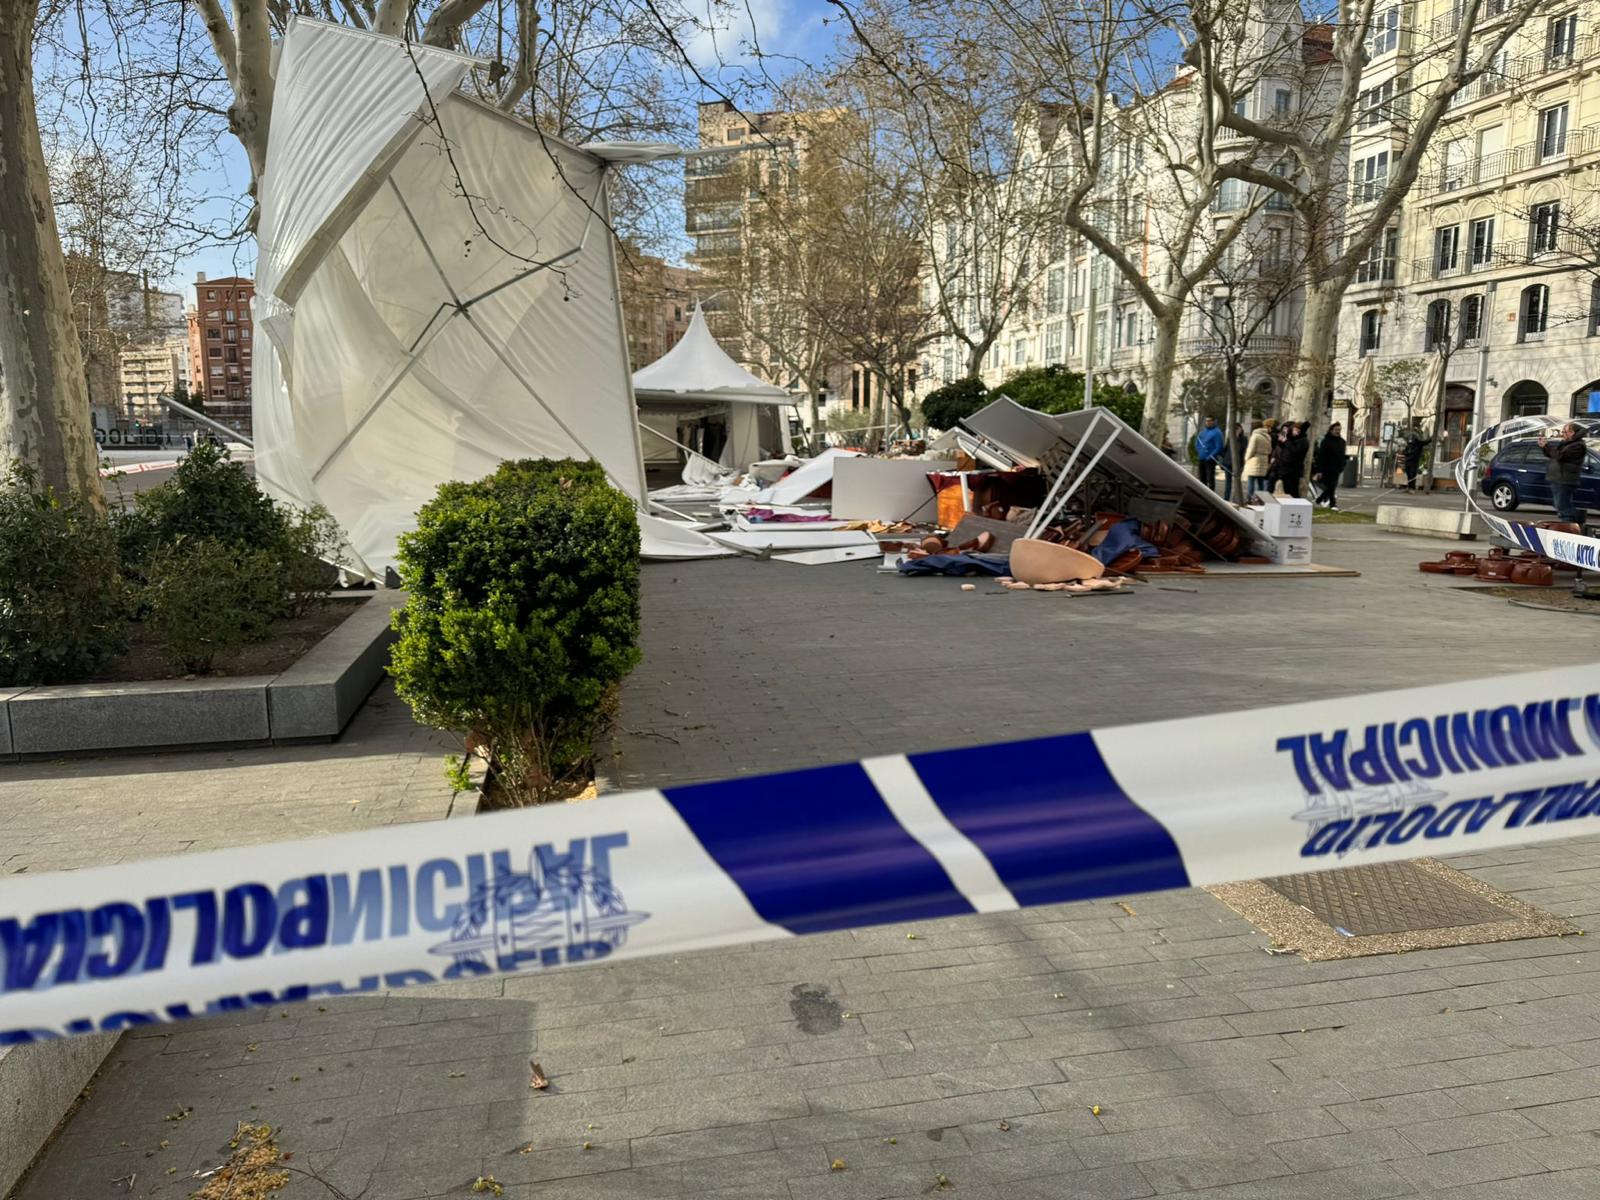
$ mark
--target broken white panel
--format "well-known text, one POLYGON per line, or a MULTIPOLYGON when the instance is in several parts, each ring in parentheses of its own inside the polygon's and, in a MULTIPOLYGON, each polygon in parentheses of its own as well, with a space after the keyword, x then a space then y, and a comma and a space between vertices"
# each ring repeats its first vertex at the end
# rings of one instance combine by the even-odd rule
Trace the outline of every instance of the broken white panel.
POLYGON ((771 556, 773 560, 804 565, 823 565, 833 563, 877 558, 880 552, 875 544, 870 546, 849 546, 832 549, 818 549, 777 554, 771 556))
POLYGON ((641 538, 641 557, 645 559, 664 560, 678 560, 723 557, 729 556, 734 550, 710 540, 710 535, 699 531, 689 523, 665 519, 654 515, 640 512, 638 516, 641 538))
POLYGON ((752 551, 771 550, 781 552, 823 548, 837 548, 849 546, 871 546, 876 553, 877 539, 862 531, 785 531, 780 526, 765 530, 710 533, 700 535, 737 549, 752 551))
POLYGON ((1003 396, 962 422, 971 430, 994 443, 1023 465, 1038 466, 1060 438, 1048 415, 1020 406, 1008 397, 1003 396))
POLYGON ((731 520, 735 529, 744 532, 755 532, 776 530, 803 531, 834 531, 842 529, 849 522, 842 520, 790 521, 753 521, 741 514, 735 514, 731 520))
POLYGON ((833 470, 832 512, 836 516, 851 520, 878 520, 891 524, 901 521, 932 523, 937 521, 937 498, 928 478, 928 473, 954 471, 956 463, 946 460, 859 458, 837 461, 833 470))
POLYGON ((797 469, 757 495, 757 501, 773 504, 793 504, 832 482, 836 460, 841 458, 859 456, 859 452, 852 449, 831 448, 804 463, 797 469))

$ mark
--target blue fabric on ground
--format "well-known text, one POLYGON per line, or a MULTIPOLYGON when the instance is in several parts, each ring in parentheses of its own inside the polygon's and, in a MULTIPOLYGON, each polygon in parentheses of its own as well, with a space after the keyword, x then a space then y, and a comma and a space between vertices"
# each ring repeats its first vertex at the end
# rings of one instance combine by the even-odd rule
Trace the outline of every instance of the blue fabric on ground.
POLYGON ((1131 517, 1109 528, 1104 540, 1088 552, 1102 563, 1107 565, 1130 548, 1138 548, 1145 558, 1158 558, 1159 550, 1141 536, 1139 522, 1131 517))
POLYGON ((996 555, 956 554, 941 554, 900 561, 898 568, 901 573, 909 575, 932 575, 963 576, 974 575, 1003 576, 1009 574, 1009 557, 996 555))

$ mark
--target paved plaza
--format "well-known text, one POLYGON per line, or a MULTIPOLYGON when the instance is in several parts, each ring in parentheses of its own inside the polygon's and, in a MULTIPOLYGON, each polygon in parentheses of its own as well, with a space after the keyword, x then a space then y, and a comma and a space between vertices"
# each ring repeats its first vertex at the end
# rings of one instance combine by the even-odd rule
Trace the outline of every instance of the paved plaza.
MULTIPOLYGON (((489 1176, 512 1200, 701 1197, 802 1200, 1195 1196, 1213 1200, 1341 1200, 1429 1194, 1463 1200, 1600 1196, 1600 960, 1582 938, 1519 941, 1314 964, 1264 953, 1268 938, 1204 892, 1182 891, 875 929, 379 997, 345 999, 130 1033, 14 1200, 189 1196, 241 1121, 272 1123, 296 1171, 283 1197, 463 1198, 489 1176), (530 1058, 551 1078, 548 1092, 528 1089, 530 1058)), ((644 662, 629 682, 606 772, 617 786, 642 786, 1580 662, 1591 656, 1588 619, 1513 608, 1414 569, 1449 546, 1343 525, 1319 534, 1318 559, 1362 571, 1360 578, 1266 581, 1163 579, 1132 596, 1079 599, 880 576, 870 566, 721 562, 646 567, 644 662)), ((451 802, 438 764, 450 740, 412 726, 386 690, 334 746, 0 766, 8 873, 446 815, 451 802)), ((1600 908, 1600 838, 1455 858, 1452 866, 1586 928, 1600 908)))

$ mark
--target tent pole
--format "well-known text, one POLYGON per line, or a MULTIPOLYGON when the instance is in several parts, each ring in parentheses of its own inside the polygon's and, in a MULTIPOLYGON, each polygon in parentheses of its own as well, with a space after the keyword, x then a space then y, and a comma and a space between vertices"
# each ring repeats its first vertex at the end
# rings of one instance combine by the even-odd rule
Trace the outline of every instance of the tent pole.
POLYGON ((1059 490, 1063 486, 1089 437, 1097 427, 1101 420, 1100 411, 1096 410, 1082 436, 1079 440, 1057 478, 1044 503, 1037 511, 1025 534, 1030 540, 1042 526, 1041 519, 1046 512, 1049 512, 1059 490))
MULTIPOLYGON (((448 324, 450 316, 443 321, 433 324, 425 337, 408 355, 406 360, 353 427, 348 430, 344 436, 311 474, 312 483, 316 483, 329 466, 351 443, 409 373, 422 353, 448 324)), ((449 316, 457 315, 452 311, 449 316)))
POLYGON ((1091 475, 1093 470, 1118 437, 1118 432, 1114 428, 1103 444, 1079 474, 1072 484, 1061 497, 1045 520, 1046 525, 1057 515, 1074 493, 1079 485, 1091 475))

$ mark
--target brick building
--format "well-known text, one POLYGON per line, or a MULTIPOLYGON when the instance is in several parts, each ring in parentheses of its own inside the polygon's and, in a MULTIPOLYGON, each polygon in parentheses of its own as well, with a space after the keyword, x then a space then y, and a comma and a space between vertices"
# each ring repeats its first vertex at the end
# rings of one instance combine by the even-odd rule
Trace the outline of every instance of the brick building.
POLYGON ((245 433, 251 429, 251 394, 253 343, 253 324, 250 307, 255 288, 252 279, 234 276, 210 280, 201 272, 195 282, 195 303, 188 316, 189 334, 190 385, 193 396, 203 399, 207 415, 245 433))

